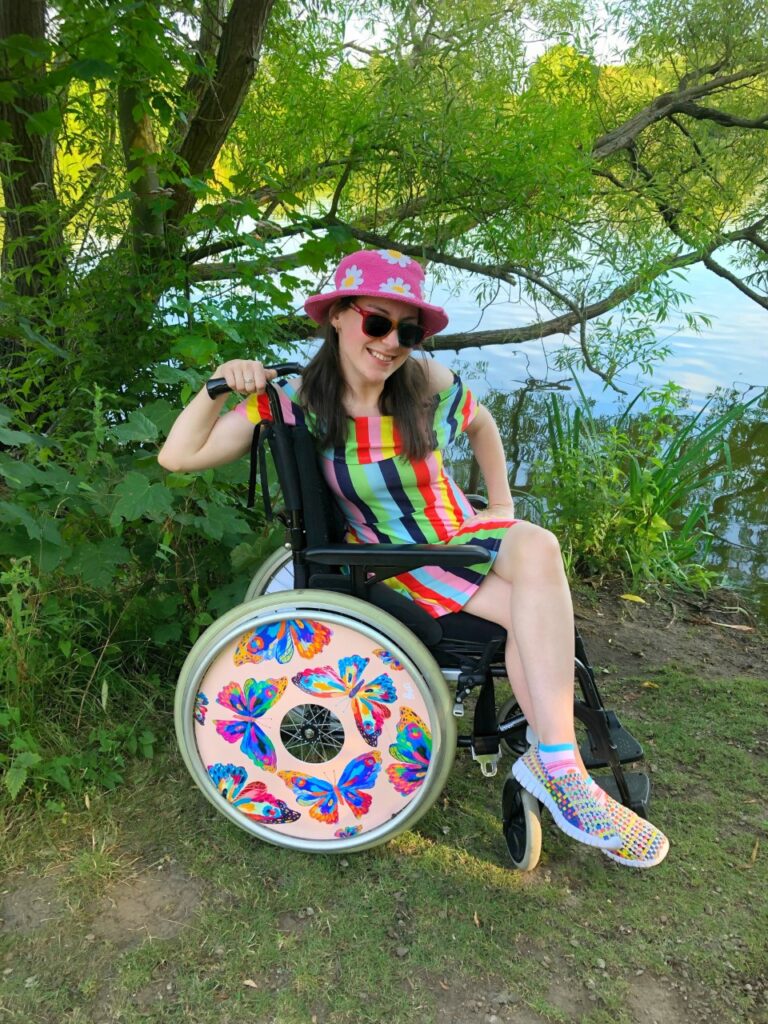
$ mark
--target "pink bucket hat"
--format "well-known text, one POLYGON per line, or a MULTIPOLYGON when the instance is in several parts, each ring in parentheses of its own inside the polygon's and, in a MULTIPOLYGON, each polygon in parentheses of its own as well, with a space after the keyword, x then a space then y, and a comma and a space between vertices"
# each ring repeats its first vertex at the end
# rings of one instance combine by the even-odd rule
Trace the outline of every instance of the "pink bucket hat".
POLYGON ((421 322, 428 336, 436 334, 448 325, 448 317, 443 308, 428 303, 423 299, 424 273, 417 261, 395 250, 361 250, 344 257, 335 272, 335 290, 311 296, 304 303, 305 312, 318 323, 324 322, 332 305, 340 298, 355 296, 381 296, 404 302, 419 309, 421 322))

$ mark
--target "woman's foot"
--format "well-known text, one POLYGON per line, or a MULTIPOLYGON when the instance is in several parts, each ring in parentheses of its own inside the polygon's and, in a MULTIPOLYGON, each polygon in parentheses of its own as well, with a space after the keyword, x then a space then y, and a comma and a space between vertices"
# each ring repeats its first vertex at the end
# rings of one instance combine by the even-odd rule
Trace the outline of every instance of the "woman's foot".
POLYGON ((616 862, 624 866, 643 869, 656 866, 664 860, 669 849, 669 841, 663 833, 649 822, 612 798, 600 788, 594 780, 590 779, 595 799, 603 807, 610 817, 616 830, 622 839, 622 846, 615 850, 604 849, 605 854, 616 862))
POLYGON ((541 758, 537 748, 532 747, 516 761, 512 768, 513 775, 524 788, 544 804, 561 830, 571 837, 585 844, 603 849, 606 853, 621 849, 625 844, 614 824, 611 814, 597 799, 591 788, 591 780, 585 777, 578 771, 569 771, 555 776, 550 773, 541 758))

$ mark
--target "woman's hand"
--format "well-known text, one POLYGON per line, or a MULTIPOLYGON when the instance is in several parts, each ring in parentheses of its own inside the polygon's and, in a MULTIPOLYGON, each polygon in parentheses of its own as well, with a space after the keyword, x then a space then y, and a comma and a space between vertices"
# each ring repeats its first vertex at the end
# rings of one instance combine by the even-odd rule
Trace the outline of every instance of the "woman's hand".
POLYGON ((214 378, 223 377, 231 390, 242 394, 261 393, 265 391, 267 382, 277 377, 276 371, 264 368, 258 360, 234 359, 221 364, 212 375, 214 378))
POLYGON ((494 520, 501 520, 510 521, 516 519, 513 502, 511 500, 508 502, 502 502, 490 504, 485 508, 476 512, 473 517, 473 521, 494 520))

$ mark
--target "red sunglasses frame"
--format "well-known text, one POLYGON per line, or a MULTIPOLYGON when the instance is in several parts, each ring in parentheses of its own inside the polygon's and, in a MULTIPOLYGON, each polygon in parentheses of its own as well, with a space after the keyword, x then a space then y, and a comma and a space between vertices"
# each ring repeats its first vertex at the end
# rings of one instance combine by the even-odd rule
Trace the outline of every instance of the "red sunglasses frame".
POLYGON ((418 323, 410 321, 405 323, 401 320, 397 320, 385 314, 376 311, 364 309, 351 302, 348 307, 358 313, 362 318, 362 329, 367 337, 376 338, 386 337, 393 330, 397 330, 398 343, 403 347, 411 348, 415 347, 423 342, 426 332, 422 325, 418 323), (390 329, 383 334, 370 334, 366 329, 366 317, 376 317, 390 322, 390 329), (399 328, 401 324, 422 330, 422 337, 417 341, 411 343, 401 340, 399 328))

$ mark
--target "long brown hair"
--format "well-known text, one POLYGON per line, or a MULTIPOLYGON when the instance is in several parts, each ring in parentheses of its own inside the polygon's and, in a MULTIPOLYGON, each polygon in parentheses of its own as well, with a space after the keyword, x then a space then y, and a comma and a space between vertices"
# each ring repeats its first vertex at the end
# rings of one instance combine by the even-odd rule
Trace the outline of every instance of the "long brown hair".
MULTIPOLYGON (((300 397, 301 403, 315 418, 315 434, 321 447, 344 446, 347 440, 349 420, 343 405, 346 386, 343 376, 340 358, 338 333, 331 323, 331 316, 350 305, 353 298, 342 300, 332 308, 326 326, 324 343, 303 372, 300 397)), ((424 459, 435 445, 430 425, 432 404, 428 389, 428 380, 422 356, 420 360, 409 358, 386 380, 380 402, 380 413, 392 416, 403 442, 403 456, 410 460, 424 459)))

